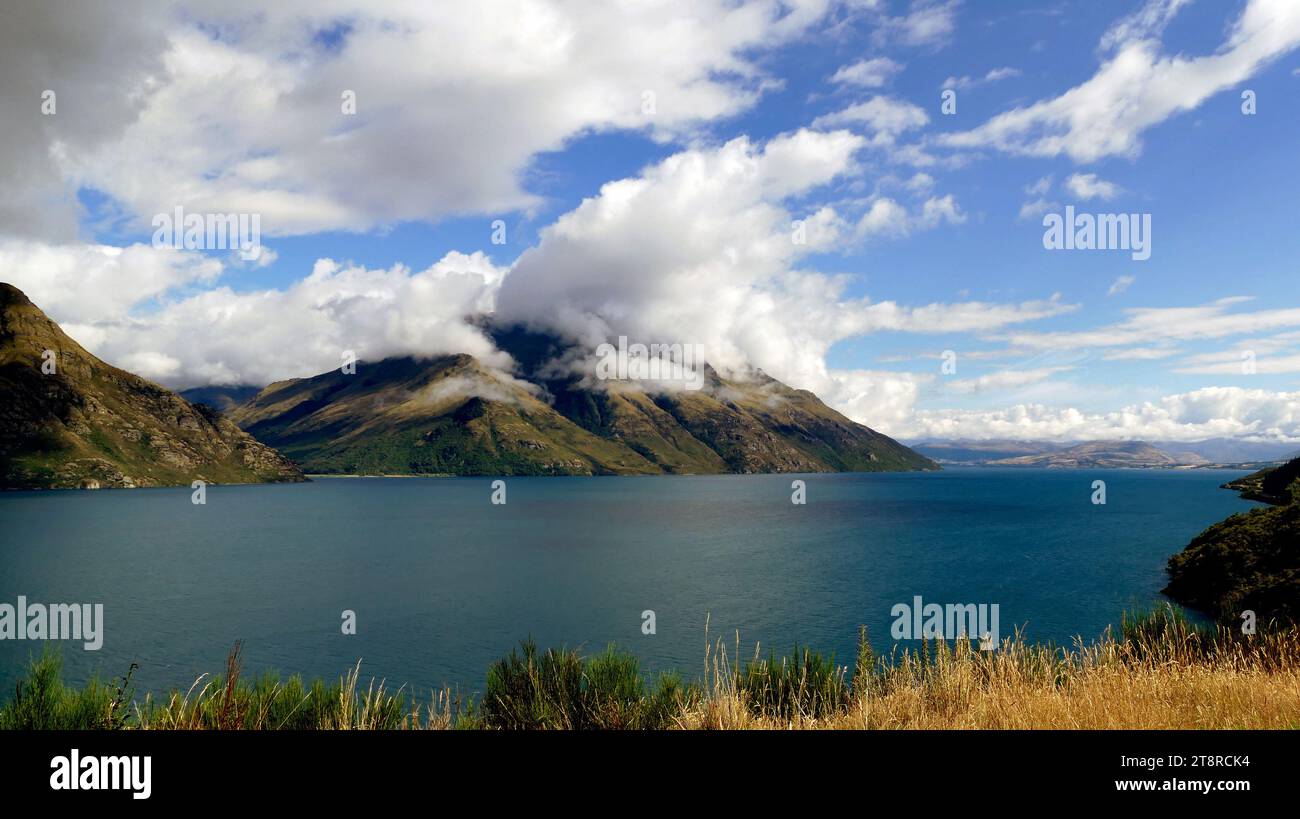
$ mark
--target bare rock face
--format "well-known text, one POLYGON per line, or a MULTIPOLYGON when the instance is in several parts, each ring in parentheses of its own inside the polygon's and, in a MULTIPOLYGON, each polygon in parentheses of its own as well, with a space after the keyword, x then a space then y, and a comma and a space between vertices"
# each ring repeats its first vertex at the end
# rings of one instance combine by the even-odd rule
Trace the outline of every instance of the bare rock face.
POLYGON ((189 485, 194 479, 214 483, 238 483, 306 480, 298 466, 203 405, 192 405, 171 391, 99 360, 69 337, 18 289, 0 282, 0 488, 130 488, 140 486, 189 485))

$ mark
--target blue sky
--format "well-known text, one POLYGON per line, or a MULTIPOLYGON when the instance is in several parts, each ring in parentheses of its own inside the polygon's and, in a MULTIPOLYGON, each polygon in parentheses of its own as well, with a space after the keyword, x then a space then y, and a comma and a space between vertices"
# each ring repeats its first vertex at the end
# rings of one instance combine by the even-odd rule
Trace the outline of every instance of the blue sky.
POLYGON ((5 158, 4 179, 15 192, 0 227, 3 271, 97 354, 170 385, 265 381, 329 369, 341 348, 376 355, 465 349, 509 371, 510 364, 459 320, 464 312, 490 310, 588 343, 620 332, 704 343, 729 372, 760 368, 816 393, 855 419, 903 437, 1136 437, 1189 440, 1223 435, 1300 441, 1300 304, 1296 304, 1296 137, 1300 132, 1300 14, 1287 2, 937 2, 930 0, 694 5, 627 14, 568 3, 507 4, 479 15, 338 2, 260 10, 250 3, 178 3, 128 32, 138 43, 125 58, 88 51, 84 40, 117 20, 15 21, 3 104, 27 106, 5 158), (224 250, 156 248, 150 219, 180 205, 189 211, 261 214, 264 263, 243 263, 224 250), (1042 218, 1069 205, 1082 212, 1150 215, 1151 256, 1142 262, 1119 250, 1046 251, 1042 218), (820 215, 810 246, 780 246, 790 221, 820 215), (58 114, 35 116, 44 88, 60 90, 58 114), (339 89, 355 89, 358 114, 336 112, 339 89), (491 242, 493 220, 506 224, 506 243, 491 242), (955 91, 956 113, 941 110, 944 89, 955 91), (956 372, 941 370, 943 352, 956 353, 956 372), (1245 90, 1254 93, 1255 114, 1242 113, 1245 90))

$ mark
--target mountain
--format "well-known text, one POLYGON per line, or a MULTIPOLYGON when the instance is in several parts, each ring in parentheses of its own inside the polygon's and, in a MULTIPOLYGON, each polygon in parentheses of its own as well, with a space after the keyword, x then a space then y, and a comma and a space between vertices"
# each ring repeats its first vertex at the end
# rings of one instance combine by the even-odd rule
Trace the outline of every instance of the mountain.
MULTIPOLYGON (((1083 452, 1078 464, 1069 464, 1069 458, 1040 457, 1031 463, 1018 460, 1027 456, 1051 456, 1080 446, 1105 448, 1125 446, 1128 442, 1059 442, 1028 440, 956 440, 926 439, 909 443, 914 450, 943 464, 985 465, 990 464, 1070 467, 1075 466, 1095 466, 1095 458, 1083 452)), ((1142 445, 1165 454, 1168 459, 1148 450, 1146 461, 1133 462, 1132 453, 1117 452, 1111 459, 1117 465, 1138 467, 1259 465, 1278 462, 1299 455, 1294 444, 1246 441, 1222 438, 1194 442, 1150 441, 1142 445)))
POLYGON ((1066 442, 1007 440, 930 440, 912 444, 916 451, 941 463, 955 464, 1046 467, 1061 468, 1095 468, 1118 467, 1148 468, 1207 465, 1206 459, 1192 451, 1175 451, 1139 441, 1100 441, 1066 442))
POLYGON ((82 488, 187 485, 197 479, 219 483, 305 480, 298 467, 208 408, 192 405, 171 391, 104 363, 69 337, 16 287, 0 282, 0 488, 82 488), (47 360, 55 366, 49 375, 42 368, 47 360))
POLYGON ((1066 448, 1068 444, 1040 441, 1000 440, 971 440, 967 439, 947 440, 930 439, 910 444, 914 450, 940 463, 967 464, 981 464, 1013 457, 1039 455, 1053 452, 1066 448))
POLYGON ((1215 438, 1192 442, 1171 442, 1153 441, 1152 444, 1170 453, 1186 452, 1198 455, 1210 462, 1218 464, 1234 464, 1276 462, 1283 461, 1300 456, 1300 449, 1293 443, 1259 442, 1226 438, 1215 438))
POLYGON ((833 411, 808 391, 796 390, 760 373, 750 380, 724 379, 709 367, 702 390, 653 394, 626 389, 588 390, 576 378, 549 376, 545 364, 563 345, 552 337, 514 330, 496 332, 497 343, 516 357, 522 378, 492 370, 466 354, 423 359, 405 357, 358 363, 355 375, 333 371, 313 377, 274 383, 228 413, 243 429, 298 461, 308 472, 346 474, 462 474, 546 475, 880 471, 938 468, 936 464, 895 441, 833 411))
POLYGON ((311 472, 355 474, 532 474, 647 473, 655 471, 636 453, 588 433, 560 415, 523 384, 503 378, 466 354, 425 359, 393 358, 374 363, 358 362, 355 375, 335 370, 315 377, 276 382, 227 415, 256 438, 279 449, 311 472))
POLYGON ((1047 453, 1013 457, 990 461, 992 465, 1064 468, 1139 468, 1168 467, 1204 463, 1204 459, 1192 454, 1176 456, 1141 441, 1090 441, 1047 453))
POLYGON ((216 385, 197 387, 178 391, 181 397, 192 404, 204 404, 224 414, 234 407, 248 400, 260 392, 261 387, 254 385, 216 385))

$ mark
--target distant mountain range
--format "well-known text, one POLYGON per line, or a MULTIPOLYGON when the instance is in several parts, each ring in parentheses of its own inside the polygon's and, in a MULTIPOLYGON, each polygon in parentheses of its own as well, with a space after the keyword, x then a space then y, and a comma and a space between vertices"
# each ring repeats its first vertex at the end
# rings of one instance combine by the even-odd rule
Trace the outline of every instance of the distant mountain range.
POLYGON ((304 480, 296 465, 203 405, 192 405, 172 392, 132 374, 106 364, 71 339, 18 289, 0 282, 0 488, 72 488, 131 487, 189 484, 196 479, 219 483, 304 480))
POLYGON ((1254 442, 1219 438, 1196 442, 1102 441, 1066 442, 1003 440, 929 440, 913 443, 913 449, 943 464, 1025 466, 1067 468, 1163 468, 1266 464, 1279 462, 1297 454, 1296 445, 1254 442))
POLYGON ((178 392, 183 398, 193 404, 203 404, 225 413, 255 396, 263 388, 253 385, 242 386, 206 386, 187 389, 178 392))

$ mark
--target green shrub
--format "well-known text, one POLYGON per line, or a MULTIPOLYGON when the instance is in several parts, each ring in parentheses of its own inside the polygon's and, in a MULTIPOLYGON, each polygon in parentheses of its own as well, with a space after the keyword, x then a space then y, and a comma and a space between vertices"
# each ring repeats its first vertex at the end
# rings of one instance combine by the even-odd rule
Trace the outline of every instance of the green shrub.
POLYGON ((755 713, 764 716, 788 718, 796 714, 813 717, 821 717, 836 712, 848 702, 849 691, 844 679, 845 669, 835 665, 833 655, 829 657, 795 646, 792 658, 778 658, 773 654, 748 664, 736 680, 737 690, 743 694, 747 703, 755 713))
POLYGON ((30 659, 25 677, 16 683, 14 699, 0 708, 0 730, 112 730, 126 727, 133 692, 129 681, 136 667, 132 665, 126 676, 115 685, 107 685, 93 677, 82 690, 66 687, 62 679, 62 655, 47 646, 39 659, 30 659))
POLYGON ((583 658, 576 650, 561 648, 539 653, 533 639, 522 641, 520 649, 492 664, 488 669, 486 691, 481 703, 481 720, 484 727, 504 729, 658 729, 668 727, 690 693, 675 675, 662 675, 651 690, 641 675, 637 658, 612 646, 593 658, 583 658))

